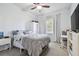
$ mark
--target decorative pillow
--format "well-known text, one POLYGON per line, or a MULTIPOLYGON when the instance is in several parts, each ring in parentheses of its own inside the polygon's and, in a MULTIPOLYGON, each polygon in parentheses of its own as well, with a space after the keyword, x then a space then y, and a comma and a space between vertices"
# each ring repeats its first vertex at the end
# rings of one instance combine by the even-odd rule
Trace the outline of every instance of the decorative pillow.
POLYGON ((15 30, 17 31, 12 31, 13 36, 14 35, 17 35, 19 31, 20 30, 15 30))
POLYGON ((4 34, 4 32, 0 32, 0 38, 3 38, 4 34))

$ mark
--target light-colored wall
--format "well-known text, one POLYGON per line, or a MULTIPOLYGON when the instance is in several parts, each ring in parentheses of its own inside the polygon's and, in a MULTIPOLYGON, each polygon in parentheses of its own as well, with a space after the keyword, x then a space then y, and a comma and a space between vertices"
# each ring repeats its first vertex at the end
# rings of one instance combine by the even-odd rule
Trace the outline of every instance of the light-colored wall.
POLYGON ((70 8, 69 13, 70 17, 71 16, 78 4, 79 3, 73 3, 70 8))
MULTIPOLYGON (((18 30, 16 29, 20 30, 29 29, 27 30, 32 30, 32 26, 33 27, 30 20, 34 20, 34 17, 36 16, 32 15, 32 16, 28 13, 22 11, 16 6, 12 4, 0 4, 0 31, 4 31, 5 33, 13 30, 18 30)), ((71 27, 71 21, 70 17, 71 19, 71 14, 72 14, 77 5, 78 4, 74 4, 67 10, 63 9, 63 10, 52 12, 48 13, 50 14, 45 14, 39 19, 39 25, 40 29, 39 27, 39 33, 43 33, 42 34, 46 33, 46 28, 45 24, 46 18, 47 15, 50 16, 51 14, 52 17, 56 17, 56 21, 59 22, 57 24, 57 28, 56 33, 58 34, 57 37, 57 38, 61 37, 58 35, 61 34, 61 31, 66 29, 70 29, 71 27)))
MULTIPOLYGON (((66 8, 66 9, 63 9, 56 12, 51 12, 51 13, 47 14, 49 16, 51 15, 52 17, 56 17, 55 21, 56 20, 56 38, 57 40, 60 39, 60 36, 63 30, 71 29, 71 15, 73 13, 74 9, 76 8, 77 4, 72 4, 72 6, 70 6, 68 9, 66 8), (74 5, 74 6, 73 5, 74 5), (72 6, 73 6, 73 7, 72 6)), ((46 28, 45 28, 45 22, 46 20, 45 19, 40 21, 41 25, 44 25, 40 27, 41 28, 41 31, 40 32, 45 33, 47 31, 45 30, 46 28)), ((52 39, 54 39, 52 35, 52 39)), ((44 15, 44 18, 46 15, 44 15)))
POLYGON ((60 23, 61 25, 60 24, 61 30, 62 31, 68 29, 72 28, 71 27, 70 20, 70 18, 68 10, 63 10, 61 13, 60 19, 61 17, 60 21, 62 22, 60 23))
POLYGON ((40 20, 40 25, 41 23, 40 29, 40 33, 46 33, 46 25, 45 27, 46 23, 45 23, 47 19, 47 16, 49 16, 55 19, 56 25, 53 25, 57 27, 55 28, 54 26, 54 33, 52 33, 51 38, 53 42, 55 39, 55 35, 56 37, 56 39, 60 39, 60 35, 62 30, 70 29, 70 20, 69 13, 67 9, 63 9, 58 11, 52 12, 43 16, 44 18, 40 20))
MULTIPOLYGON (((64 10, 60 12, 60 15, 58 16, 59 17, 58 20, 60 19, 60 21, 58 21, 60 23, 60 26, 59 25, 57 26, 57 29, 58 27, 61 27, 56 31, 57 32, 57 36, 56 37, 57 37, 57 40, 59 40, 61 36, 60 35, 62 33, 63 30, 67 30, 67 29, 70 29, 71 30, 71 16, 74 11, 77 5, 77 3, 73 3, 67 10, 64 10), (60 32, 59 31, 60 31, 60 32), (59 35, 58 35, 59 34, 59 35)), ((58 23, 57 23, 58 24, 58 23)))
POLYGON ((28 21, 32 18, 28 16, 30 15, 29 14, 25 14, 18 8, 14 5, 13 4, 9 4, 5 3, 6 4, 0 4, 0 31, 6 32, 4 33, 7 34, 7 32, 14 30, 25 30, 25 25, 27 24, 27 20, 28 21))

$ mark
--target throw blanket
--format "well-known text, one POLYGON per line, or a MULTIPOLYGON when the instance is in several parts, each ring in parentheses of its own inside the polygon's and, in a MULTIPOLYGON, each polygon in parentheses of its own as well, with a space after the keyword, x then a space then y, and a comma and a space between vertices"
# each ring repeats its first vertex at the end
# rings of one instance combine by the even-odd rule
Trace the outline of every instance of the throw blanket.
POLYGON ((39 56, 42 51, 42 48, 49 44, 50 40, 50 38, 46 36, 25 36, 27 37, 22 37, 22 44, 25 50, 26 49, 27 50, 29 55, 35 56, 39 56))

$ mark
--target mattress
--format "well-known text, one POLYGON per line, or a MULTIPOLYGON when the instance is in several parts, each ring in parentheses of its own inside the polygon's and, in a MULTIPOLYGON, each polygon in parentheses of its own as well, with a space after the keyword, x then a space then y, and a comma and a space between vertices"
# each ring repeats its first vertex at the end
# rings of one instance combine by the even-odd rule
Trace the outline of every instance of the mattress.
POLYGON ((40 55, 41 51, 42 53, 42 48, 47 45, 49 44, 50 40, 50 38, 46 35, 42 35, 44 34, 40 35, 34 35, 24 36, 20 39, 22 39, 22 46, 25 47, 23 48, 27 50, 29 55, 36 56, 40 55))

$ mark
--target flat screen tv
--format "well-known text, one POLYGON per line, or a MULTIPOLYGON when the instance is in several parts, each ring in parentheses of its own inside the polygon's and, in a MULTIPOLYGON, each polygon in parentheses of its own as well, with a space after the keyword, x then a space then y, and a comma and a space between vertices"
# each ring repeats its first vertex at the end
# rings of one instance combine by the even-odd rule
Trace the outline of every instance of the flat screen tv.
POLYGON ((79 4, 78 4, 71 17, 71 30, 75 32, 79 32, 79 4))

